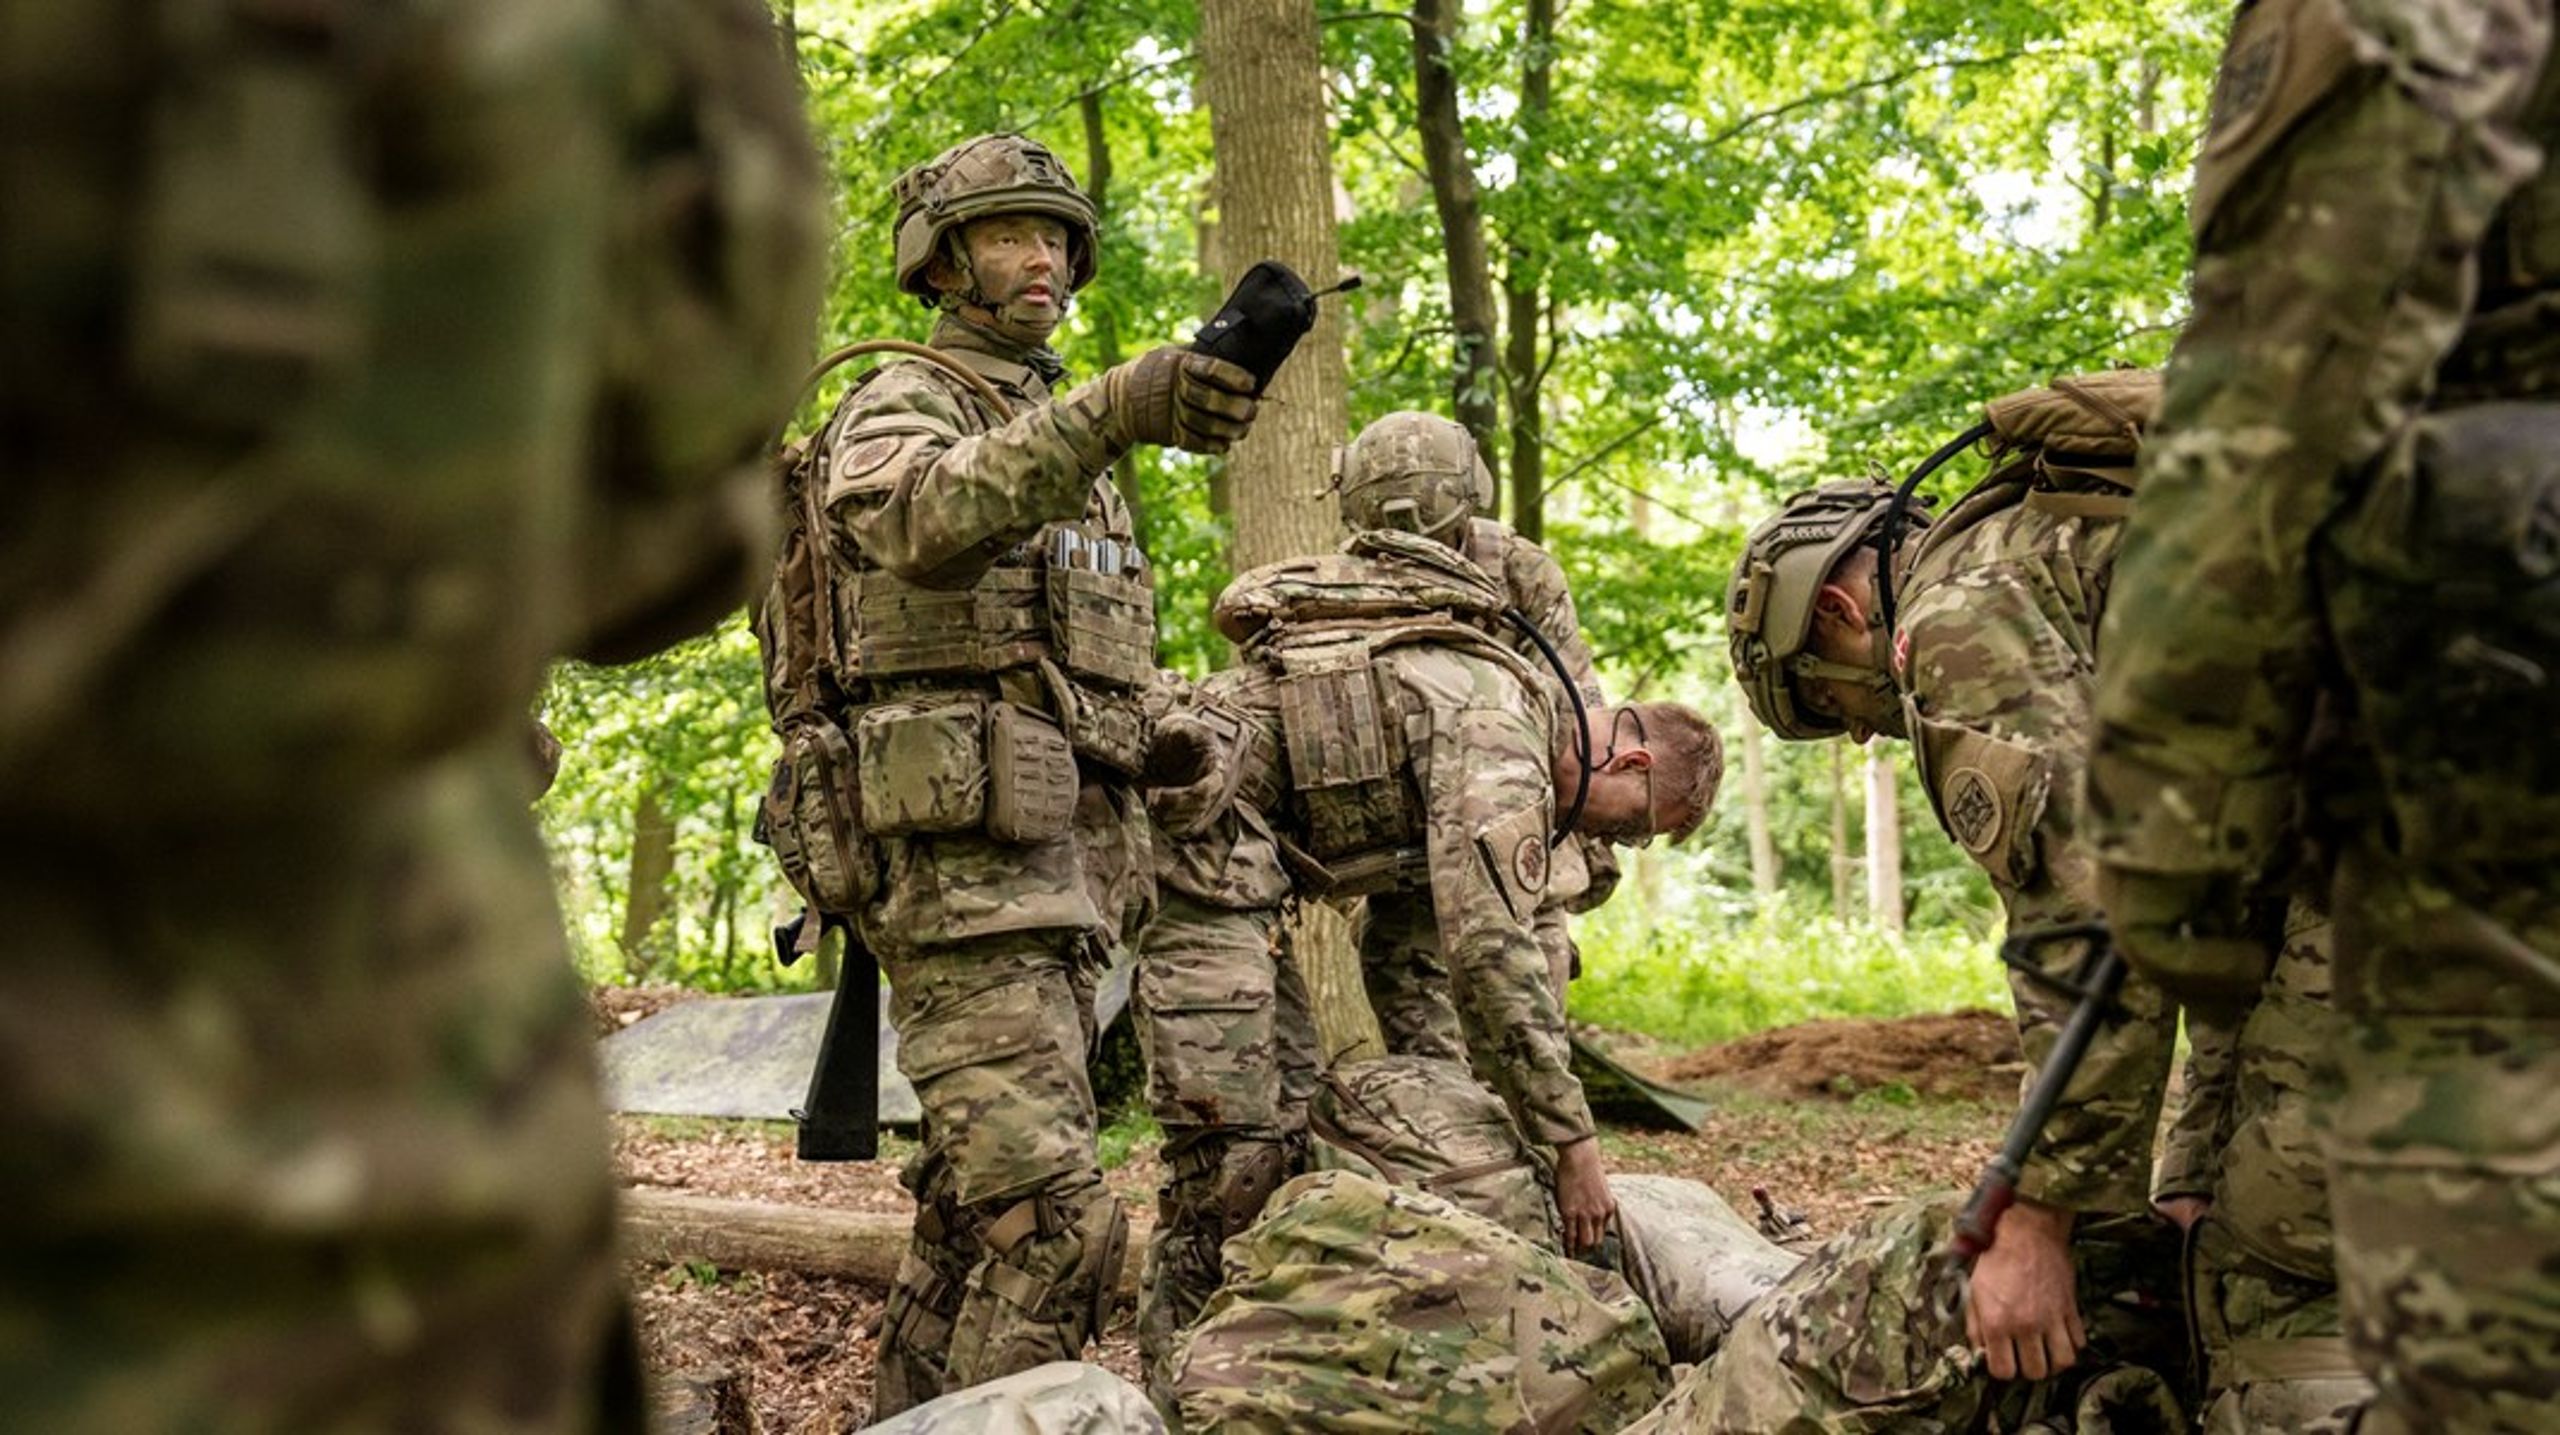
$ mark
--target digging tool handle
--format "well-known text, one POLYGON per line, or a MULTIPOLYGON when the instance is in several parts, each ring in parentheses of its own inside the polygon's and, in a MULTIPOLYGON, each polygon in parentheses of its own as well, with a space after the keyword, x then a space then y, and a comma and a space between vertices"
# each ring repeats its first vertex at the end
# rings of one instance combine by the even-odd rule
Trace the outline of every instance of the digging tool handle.
POLYGON ((829 921, 846 932, 845 959, 803 1105, 791 1113, 797 1125, 796 1159, 810 1162, 836 1162, 874 1159, 878 1153, 879 977, 876 959, 847 922, 829 921))
POLYGON ((1991 1247, 2001 1217, 2015 1200, 2017 1183, 2025 1164, 2098 1031, 2110 1015, 2127 969, 2102 924, 2076 924, 2020 934, 2004 943, 2003 958, 2009 965, 2048 981, 2025 958, 2036 947, 2052 941, 2085 938, 2094 941, 2093 957, 2074 984, 2053 983, 2077 995, 2078 1003, 2016 1115, 2000 1152, 1986 1165, 1956 1223, 1951 1247, 1958 1258, 1968 1263, 1991 1247))

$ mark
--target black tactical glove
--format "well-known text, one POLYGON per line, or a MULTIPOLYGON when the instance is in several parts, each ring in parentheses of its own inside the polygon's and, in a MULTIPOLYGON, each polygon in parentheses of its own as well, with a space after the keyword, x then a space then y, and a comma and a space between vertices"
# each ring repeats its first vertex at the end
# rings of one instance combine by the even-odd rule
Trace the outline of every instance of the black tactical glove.
POLYGON ((1223 453, 1248 431, 1257 409, 1255 377, 1237 365, 1177 346, 1159 347, 1096 377, 1070 398, 1076 408, 1097 410, 1107 438, 1122 448, 1142 442, 1207 454, 1223 453))

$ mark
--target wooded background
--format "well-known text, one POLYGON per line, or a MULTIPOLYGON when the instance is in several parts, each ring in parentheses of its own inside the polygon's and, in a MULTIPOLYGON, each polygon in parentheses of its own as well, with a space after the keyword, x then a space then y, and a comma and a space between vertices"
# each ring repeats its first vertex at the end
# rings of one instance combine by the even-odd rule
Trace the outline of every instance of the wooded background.
MULTIPOLYGON (((1122 473, 1160 577, 1161 662, 1198 674, 1227 659, 1206 612, 1236 569, 1332 543, 1326 455, 1365 421, 1396 408, 1433 409, 1467 423, 1502 479, 1506 518, 1562 560, 1613 693, 1696 702, 1724 728, 1732 769, 1715 819, 1688 851, 1639 853, 1620 898, 1579 929, 1588 965, 1576 1012, 1694 1038, 1796 1015, 1996 1001, 2000 981, 1981 944, 1997 917, 1986 885, 1938 834, 1899 745, 1779 744, 1751 726, 1723 655, 1722 594, 1742 534, 1786 492, 1824 478, 1907 469, 1998 393, 2113 363, 2158 363, 2184 310, 2187 185, 2224 10, 2202 0, 1414 0, 1409 10, 1293 0, 800 0, 774 8, 836 182, 836 269, 816 350, 860 337, 922 337, 930 317, 892 284, 891 177, 975 132, 1024 131, 1068 161, 1105 216, 1100 271, 1057 341, 1078 374, 1189 335, 1253 261, 1279 256, 1320 285, 1357 270, 1367 287, 1337 302, 1285 372, 1252 439, 1226 461, 1141 450, 1122 473)), ((545 702, 568 759, 541 811, 581 962, 589 973, 739 989, 805 987, 816 974, 776 967, 765 935, 784 898, 769 858, 747 835, 772 753, 744 624, 629 669, 561 668, 545 702)), ((1980 471, 1959 461, 1930 486, 1949 496, 1980 471)))

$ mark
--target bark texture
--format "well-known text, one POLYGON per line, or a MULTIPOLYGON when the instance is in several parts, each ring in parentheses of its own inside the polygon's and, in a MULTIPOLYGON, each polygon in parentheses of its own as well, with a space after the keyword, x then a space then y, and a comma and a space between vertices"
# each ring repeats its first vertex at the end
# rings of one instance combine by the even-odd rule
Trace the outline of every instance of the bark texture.
MULTIPOLYGON (((1312 0, 1202 0, 1199 58, 1203 97, 1210 110, 1216 185, 1218 257, 1228 286, 1260 259, 1279 258, 1320 290, 1340 277, 1333 181, 1317 19, 1312 0)), ((1233 563, 1239 571, 1271 561, 1331 550, 1343 537, 1334 501, 1322 488, 1332 448, 1347 437, 1347 373, 1340 303, 1325 302, 1316 324, 1272 383, 1252 432, 1227 459, 1227 488, 1234 519, 1233 563)), ((1312 903, 1291 938, 1309 985, 1324 1052, 1338 1057, 1382 1049, 1360 982, 1347 922, 1312 903)))

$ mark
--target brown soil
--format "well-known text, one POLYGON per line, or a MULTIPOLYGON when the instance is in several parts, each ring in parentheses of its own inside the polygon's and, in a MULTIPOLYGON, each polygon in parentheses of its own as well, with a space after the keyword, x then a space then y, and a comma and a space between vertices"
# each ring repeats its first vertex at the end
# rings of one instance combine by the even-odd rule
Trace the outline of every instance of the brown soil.
POLYGON ((1831 1019, 1772 1030, 1675 1058, 1658 1068, 1660 1078, 1670 1082, 1727 1081, 1774 1096, 1794 1098, 1850 1098, 1864 1092, 1908 1092, 1926 1096, 2014 1102, 2024 1065, 2016 1032, 2010 1019, 1982 1009, 1952 1013, 1895 1019, 1831 1019))
POLYGON ((703 992, 672 984, 643 984, 631 986, 606 985, 589 987, 589 1000, 598 1036, 607 1036, 682 1002, 706 999, 703 992))

